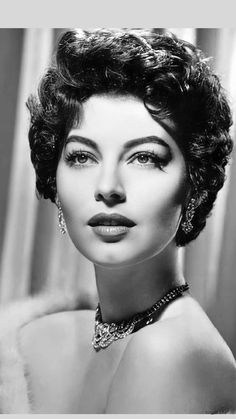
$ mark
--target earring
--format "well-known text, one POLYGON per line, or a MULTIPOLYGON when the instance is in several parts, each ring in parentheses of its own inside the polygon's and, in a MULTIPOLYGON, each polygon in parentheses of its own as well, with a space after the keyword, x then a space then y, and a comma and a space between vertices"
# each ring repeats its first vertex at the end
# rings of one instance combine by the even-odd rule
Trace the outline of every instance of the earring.
POLYGON ((59 229, 61 233, 62 235, 63 233, 63 235, 67 233, 66 223, 65 222, 63 212, 61 206, 61 204, 58 198, 57 197, 56 204, 58 208, 58 218, 59 224, 58 222, 59 229))
POLYGON ((181 224, 181 227, 184 233, 187 234, 193 229, 193 226, 191 222, 195 214, 196 205, 196 201, 195 198, 192 198, 189 203, 187 207, 185 217, 186 221, 181 224))

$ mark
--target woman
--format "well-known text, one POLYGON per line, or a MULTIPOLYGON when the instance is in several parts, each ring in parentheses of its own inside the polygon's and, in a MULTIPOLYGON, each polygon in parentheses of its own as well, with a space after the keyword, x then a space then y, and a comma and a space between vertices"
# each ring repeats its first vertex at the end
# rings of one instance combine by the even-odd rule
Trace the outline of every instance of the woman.
POLYGON ((30 411, 37 413, 214 413, 233 412, 236 404, 236 370, 233 355, 202 309, 190 295, 179 262, 179 249, 197 237, 204 227, 217 195, 225 180, 225 170, 232 148, 229 132, 231 117, 226 98, 217 76, 213 74, 201 52, 191 45, 170 35, 158 35, 155 31, 115 30, 76 31, 66 32, 59 41, 55 62, 48 70, 41 82, 38 98, 31 97, 27 103, 32 116, 29 137, 38 194, 57 204, 61 233, 68 233, 77 249, 94 263, 99 300, 96 317, 93 311, 73 309, 73 303, 52 305, 42 310, 37 309, 19 332, 20 351, 27 376, 26 382, 30 396, 30 411))

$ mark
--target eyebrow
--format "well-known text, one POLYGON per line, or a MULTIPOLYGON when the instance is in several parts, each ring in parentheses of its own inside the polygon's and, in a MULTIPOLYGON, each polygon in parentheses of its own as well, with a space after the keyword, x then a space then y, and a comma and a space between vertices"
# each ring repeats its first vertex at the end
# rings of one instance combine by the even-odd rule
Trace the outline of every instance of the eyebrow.
POLYGON ((92 140, 82 136, 74 135, 72 135, 68 137, 65 142, 65 147, 68 143, 73 142, 79 142, 90 147, 95 149, 95 150, 99 152, 99 149, 96 143, 92 140))
MULTIPOLYGON (((164 147, 170 152, 171 152, 170 147, 164 140, 157 136, 145 136, 147 137, 143 137, 135 139, 130 140, 124 144, 124 150, 127 151, 136 146, 149 143, 154 143, 160 145, 164 147)), ((98 152, 99 152, 99 148, 95 141, 92 140, 82 136, 74 135, 72 135, 67 138, 65 145, 66 145, 71 142, 78 142, 94 149, 98 152)))
POLYGON ((148 137, 143 137, 136 139, 130 140, 127 142, 126 143, 124 147, 126 151, 133 147, 144 144, 149 143, 155 143, 162 146, 166 148, 170 151, 170 147, 164 140, 157 136, 146 136, 148 137))

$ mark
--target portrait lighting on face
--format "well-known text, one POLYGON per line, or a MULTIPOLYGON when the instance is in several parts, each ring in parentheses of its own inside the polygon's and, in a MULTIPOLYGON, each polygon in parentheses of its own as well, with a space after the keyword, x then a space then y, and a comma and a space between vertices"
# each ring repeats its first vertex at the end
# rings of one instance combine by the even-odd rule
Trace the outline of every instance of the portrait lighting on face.
POLYGON ((132 264, 154 255, 161 251, 174 237, 180 221, 182 205, 184 198, 186 173, 184 159, 179 147, 163 127, 153 120, 141 101, 133 97, 116 97, 109 95, 94 95, 83 104, 83 116, 79 125, 69 133, 57 169, 57 190, 69 232, 75 245, 84 255, 97 264, 132 264), (107 247, 107 243, 114 244, 107 247))

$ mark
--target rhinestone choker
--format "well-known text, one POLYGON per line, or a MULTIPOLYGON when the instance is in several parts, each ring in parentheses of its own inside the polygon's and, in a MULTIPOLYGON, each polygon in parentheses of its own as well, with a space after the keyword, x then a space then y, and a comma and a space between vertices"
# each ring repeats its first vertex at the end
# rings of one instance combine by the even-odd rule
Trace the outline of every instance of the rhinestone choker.
POLYGON ((103 323, 101 313, 100 305, 98 304, 96 311, 95 318, 95 328, 94 335, 92 341, 93 346, 96 351, 98 351, 107 347, 116 340, 121 339, 152 323, 156 321, 158 316, 164 307, 172 301, 183 294, 189 287, 187 283, 177 287, 167 293, 150 308, 142 312, 136 314, 128 320, 124 320, 120 322, 116 323, 103 323))

